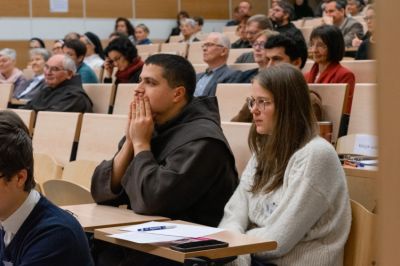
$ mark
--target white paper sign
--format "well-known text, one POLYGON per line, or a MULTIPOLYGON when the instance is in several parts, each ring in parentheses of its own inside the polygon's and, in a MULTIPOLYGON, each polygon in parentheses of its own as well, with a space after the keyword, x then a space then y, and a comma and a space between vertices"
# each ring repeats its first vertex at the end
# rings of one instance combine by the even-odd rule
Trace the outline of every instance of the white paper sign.
POLYGON ((58 13, 64 13, 68 12, 69 0, 49 0, 50 6, 50 12, 53 13, 57 12, 58 13))

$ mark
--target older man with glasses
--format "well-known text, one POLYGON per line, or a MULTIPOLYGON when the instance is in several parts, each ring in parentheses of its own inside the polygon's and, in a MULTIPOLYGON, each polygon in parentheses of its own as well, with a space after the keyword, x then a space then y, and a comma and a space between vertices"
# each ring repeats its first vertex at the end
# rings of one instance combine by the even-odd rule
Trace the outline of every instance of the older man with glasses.
POLYGON ((241 71, 235 71, 231 69, 227 66, 227 61, 229 54, 230 46, 230 42, 228 38, 221 33, 213 32, 208 35, 204 42, 202 46, 203 52, 203 60, 207 63, 208 67, 206 71, 197 75, 196 89, 193 96, 215 96, 217 84, 220 83, 234 83, 239 75, 241 71))
POLYGON ((44 71, 46 87, 36 94, 28 104, 23 109, 32 109, 36 111, 48 111, 71 112, 92 112, 92 103, 90 99, 83 89, 82 86, 82 82, 80 76, 75 74, 76 72, 76 67, 74 62, 68 55, 60 54, 51 57, 44 66, 44 71))

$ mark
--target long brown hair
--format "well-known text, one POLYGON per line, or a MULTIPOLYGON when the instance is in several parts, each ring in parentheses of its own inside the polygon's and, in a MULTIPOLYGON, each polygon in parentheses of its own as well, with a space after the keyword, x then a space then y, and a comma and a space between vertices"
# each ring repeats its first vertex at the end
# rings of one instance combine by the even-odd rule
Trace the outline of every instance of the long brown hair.
POLYGON ((257 165, 251 192, 256 193, 262 192, 267 193, 272 191, 282 185, 285 171, 290 158, 299 149, 312 139, 317 134, 316 125, 316 120, 312 110, 308 86, 301 72, 296 68, 289 64, 281 64, 262 71, 253 79, 272 94, 275 107, 274 122, 274 126, 271 135, 261 135, 256 132, 254 122, 251 128, 249 136, 249 144, 250 148, 256 157, 257 165))

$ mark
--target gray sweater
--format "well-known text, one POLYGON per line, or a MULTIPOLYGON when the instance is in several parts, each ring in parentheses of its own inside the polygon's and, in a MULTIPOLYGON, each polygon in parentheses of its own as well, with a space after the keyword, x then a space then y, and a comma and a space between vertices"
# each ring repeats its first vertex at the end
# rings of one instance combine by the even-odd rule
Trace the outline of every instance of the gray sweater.
MULTIPOLYGON (((279 247, 273 251, 257 253, 256 255, 259 260, 279 265, 336 266, 343 265, 343 250, 351 227, 351 212, 345 176, 335 151, 331 145, 320 137, 316 137, 292 156, 285 171, 283 185, 275 191, 265 194, 254 194, 250 192, 256 165, 255 157, 251 158, 242 176, 240 184, 226 206, 220 227, 237 231, 254 236, 277 241, 279 247)), ((240 256, 233 265, 250 265, 250 256, 240 256)))

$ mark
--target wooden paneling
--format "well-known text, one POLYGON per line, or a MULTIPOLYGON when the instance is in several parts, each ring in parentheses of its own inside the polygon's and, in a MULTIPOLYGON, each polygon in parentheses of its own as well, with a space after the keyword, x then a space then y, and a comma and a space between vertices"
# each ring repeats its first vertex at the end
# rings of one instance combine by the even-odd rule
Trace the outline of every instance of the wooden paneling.
MULTIPOLYGON (((267 14, 269 5, 268 2, 270 1, 262 0, 250 0, 250 2, 252 5, 252 14, 267 14)), ((232 12, 235 7, 238 6, 241 1, 242 0, 232 0, 232 12)))
POLYGON ((29 0, 2 0, 1 3, 0 13, 0 17, 29 17, 29 0))
POLYGON ((192 16, 201 16, 207 19, 229 19, 229 1, 227 0, 222 1, 222 0, 217 1, 213 0, 193 1, 195 0, 181 0, 181 9, 186 11, 192 16))
POLYGON ((178 12, 178 0, 165 0, 161 1, 157 0, 136 0, 136 18, 157 19, 175 19, 178 12))
POLYGON ((35 17, 83 17, 83 1, 81 0, 69 0, 68 12, 64 13, 51 13, 50 10, 50 1, 48 0, 33 0, 32 3, 32 16, 35 17))
POLYGON ((106 0, 86 0, 86 16, 90 18, 90 17, 103 18, 111 18, 124 17, 129 18, 133 17, 132 10, 132 0, 120 0, 116 1, 106 0))
POLYGON ((6 48, 10 48, 16 50, 17 56, 17 67, 22 70, 22 69, 26 68, 27 64, 29 61, 29 41, 27 40, 17 41, 13 41, 9 40, 11 41, 0 41, 0 49, 6 48))

